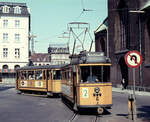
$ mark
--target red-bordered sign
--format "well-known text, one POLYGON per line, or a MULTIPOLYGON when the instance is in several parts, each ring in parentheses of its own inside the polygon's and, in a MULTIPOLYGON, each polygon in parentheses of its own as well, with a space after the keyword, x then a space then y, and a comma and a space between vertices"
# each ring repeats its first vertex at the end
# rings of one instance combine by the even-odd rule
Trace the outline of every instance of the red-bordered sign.
POLYGON ((132 50, 134 51, 129 51, 125 56, 125 61, 128 66, 129 67, 134 68, 138 68, 142 63, 142 56, 138 51, 132 50))

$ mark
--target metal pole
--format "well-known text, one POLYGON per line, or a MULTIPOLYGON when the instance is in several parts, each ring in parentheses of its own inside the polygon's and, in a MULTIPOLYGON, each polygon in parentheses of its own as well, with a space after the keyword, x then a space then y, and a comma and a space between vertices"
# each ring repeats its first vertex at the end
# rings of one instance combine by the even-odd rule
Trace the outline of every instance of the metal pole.
POLYGON ((133 68, 133 96, 132 107, 132 111, 133 119, 132 117, 133 121, 137 122, 136 121, 136 102, 135 89, 135 81, 136 83, 135 78, 135 68, 133 68))
POLYGON ((133 68, 133 96, 135 100, 135 68, 133 68))
MULTIPOLYGON (((141 18, 139 13, 139 50, 142 55, 142 43, 141 45, 142 41, 142 33, 141 30, 142 32, 141 27, 142 27, 141 24, 141 18)), ((142 86, 142 63, 139 68, 139 76, 140 86, 142 86)))
POLYGON ((108 27, 106 28, 107 34, 107 57, 109 57, 109 38, 108 31, 108 27))

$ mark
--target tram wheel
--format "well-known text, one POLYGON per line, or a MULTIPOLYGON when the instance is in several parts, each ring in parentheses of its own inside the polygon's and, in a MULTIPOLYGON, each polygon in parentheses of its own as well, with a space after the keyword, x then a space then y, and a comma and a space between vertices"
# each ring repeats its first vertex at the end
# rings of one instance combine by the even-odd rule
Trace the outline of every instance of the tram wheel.
POLYGON ((99 114, 103 114, 104 110, 102 107, 98 107, 97 110, 98 115, 99 114))

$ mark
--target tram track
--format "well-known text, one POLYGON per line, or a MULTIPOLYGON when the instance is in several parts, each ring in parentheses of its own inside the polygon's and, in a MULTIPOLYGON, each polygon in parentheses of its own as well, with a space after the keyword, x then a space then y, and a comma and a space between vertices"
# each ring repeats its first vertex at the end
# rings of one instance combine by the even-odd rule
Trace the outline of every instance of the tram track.
MULTIPOLYGON (((80 118, 84 116, 80 115, 76 114, 78 113, 74 113, 69 120, 69 122, 77 122, 78 119, 82 119, 80 118)), ((88 119, 88 121, 95 122, 100 122, 100 121, 99 117, 101 116, 97 116, 97 115, 93 117, 88 119)), ((88 117, 87 115, 86 117, 88 117)))
POLYGON ((99 119, 98 120, 99 117, 100 116, 95 116, 95 118, 91 121, 94 122, 100 122, 98 121, 99 119))
POLYGON ((78 113, 74 113, 70 119, 69 122, 73 122, 78 115, 76 114, 78 113))

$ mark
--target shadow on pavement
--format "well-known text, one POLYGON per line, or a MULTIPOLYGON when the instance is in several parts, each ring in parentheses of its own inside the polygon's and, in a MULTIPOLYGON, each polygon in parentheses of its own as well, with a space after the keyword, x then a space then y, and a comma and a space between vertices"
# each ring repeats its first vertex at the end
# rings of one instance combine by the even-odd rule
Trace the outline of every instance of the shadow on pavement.
POLYGON ((149 120, 150 122, 150 106, 142 106, 138 108, 137 109, 138 112, 137 117, 140 119, 145 120, 149 120))
POLYGON ((0 91, 9 90, 7 89, 16 88, 13 86, 0 86, 0 91))
POLYGON ((96 108, 86 109, 81 109, 80 107, 78 114, 83 115, 97 115, 101 116, 102 115, 102 116, 105 115, 111 115, 111 113, 107 110, 105 108, 103 114, 100 115, 98 113, 97 114, 97 109, 96 108))
POLYGON ((116 116, 127 117, 128 117, 128 114, 116 114, 116 116))

